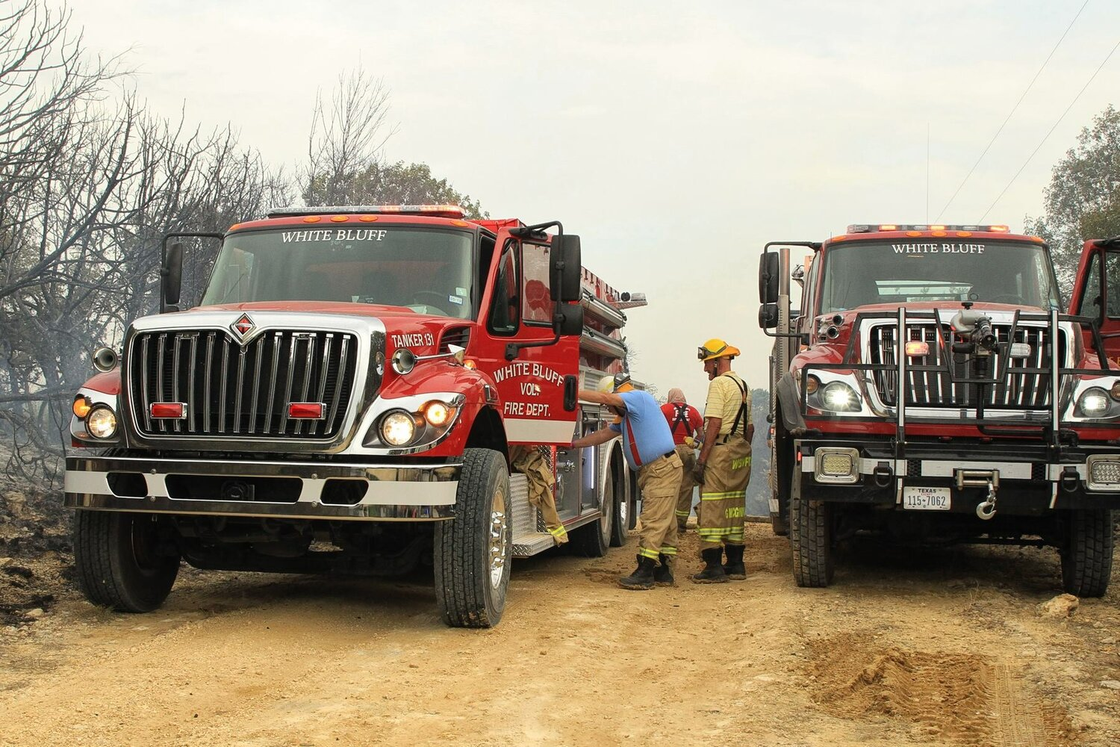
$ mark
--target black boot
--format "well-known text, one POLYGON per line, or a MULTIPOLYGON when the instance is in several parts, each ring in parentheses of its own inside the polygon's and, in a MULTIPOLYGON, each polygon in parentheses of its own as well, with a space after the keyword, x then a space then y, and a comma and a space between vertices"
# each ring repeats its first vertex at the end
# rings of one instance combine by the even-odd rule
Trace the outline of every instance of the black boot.
POLYGON ((659 554, 659 558, 661 565, 657 567, 654 573, 654 580, 657 585, 668 586, 674 585, 674 578, 672 574, 669 557, 663 554, 659 554))
POLYGON ((724 547, 727 557, 727 563, 723 565, 724 572, 731 580, 746 580, 746 573, 743 558, 745 548, 741 545, 733 545, 729 544, 724 547))
POLYGON ((705 568, 699 573, 691 577, 694 583, 723 583, 729 580, 725 572, 721 563, 722 557, 722 551, 719 547, 702 551, 701 556, 705 563, 705 568))
POLYGON ((655 583, 654 572, 655 574, 656 563, 653 559, 638 555, 637 558, 638 564, 636 570, 629 576, 620 578, 618 583, 625 588, 636 590, 645 590, 652 589, 655 583))

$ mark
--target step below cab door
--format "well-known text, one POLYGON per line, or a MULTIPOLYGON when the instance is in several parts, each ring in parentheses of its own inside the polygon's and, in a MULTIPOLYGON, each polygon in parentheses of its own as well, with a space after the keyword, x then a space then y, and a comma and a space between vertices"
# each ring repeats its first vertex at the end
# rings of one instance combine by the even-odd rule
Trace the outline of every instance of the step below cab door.
MULTIPOLYGON (((1120 237, 1107 240, 1088 240, 1084 245, 1070 301, 1070 313, 1097 319, 1104 347, 1111 367, 1120 369, 1120 237)), ((1085 330, 1085 345, 1088 350, 1094 350, 1090 330, 1085 330)))
MULTIPOLYGON (((577 414, 575 390, 583 307, 555 301, 561 295, 553 286, 571 281, 556 270, 557 257, 549 238, 535 239, 507 236, 504 231, 498 236, 496 266, 492 269, 483 303, 483 343, 478 350, 480 367, 491 374, 497 386, 507 441, 514 443, 569 445, 574 436, 577 414), (556 321, 557 312, 571 316, 577 315, 559 330, 556 321)), ((567 261, 578 263, 578 237, 568 235, 561 242, 576 249, 567 261)))

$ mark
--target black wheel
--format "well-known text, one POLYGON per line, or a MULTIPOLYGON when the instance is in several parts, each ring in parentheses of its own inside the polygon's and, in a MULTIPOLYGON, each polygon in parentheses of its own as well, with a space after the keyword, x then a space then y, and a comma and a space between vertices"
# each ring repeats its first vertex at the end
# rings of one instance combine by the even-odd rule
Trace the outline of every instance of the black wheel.
POLYGON ((797 585, 803 587, 826 587, 831 583, 834 571, 831 542, 831 508, 826 502, 810 500, 801 488, 801 476, 796 472, 798 465, 794 465, 791 481, 790 514, 790 532, 793 560, 793 572, 797 585))
POLYGON ((792 448, 784 429, 780 407, 776 413, 775 420, 776 424, 771 447, 771 468, 768 481, 771 493, 771 508, 769 513, 774 534, 778 536, 789 536, 790 532, 789 502, 791 469, 787 466, 793 462, 792 448), (776 502, 777 511, 772 508, 776 502))
POLYGON ((775 512, 770 512, 770 516, 773 533, 777 536, 788 536, 790 532, 790 522, 788 514, 788 510, 781 511, 787 504, 780 498, 778 498, 779 511, 775 512))
POLYGON ((158 608, 167 597, 176 579, 180 563, 180 554, 171 537, 161 533, 160 517, 150 514, 78 510, 74 518, 74 550, 76 573, 81 591, 91 603, 110 607, 121 612, 148 612, 158 608))
POLYGON ((610 537, 610 545, 614 547, 624 547, 629 539, 630 518, 633 514, 633 506, 628 498, 624 480, 625 476, 623 462, 619 452, 614 451, 609 464, 609 482, 614 496, 613 515, 610 537))
POLYGON ((444 622, 453 627, 487 628, 498 624, 504 609, 512 556, 511 505, 508 467, 501 453, 487 449, 469 448, 464 451, 463 466, 456 495, 455 519, 436 523, 434 535, 434 571, 437 602, 444 622))
POLYGON ((630 499, 628 503, 628 509, 629 513, 626 522, 626 526, 627 530, 633 530, 637 527, 637 523, 640 513, 641 491, 638 485, 638 472, 630 469, 630 499))
POLYGON ((1063 590, 1078 597, 1102 597, 1109 586, 1114 547, 1112 511, 1107 510, 1075 510, 1068 513, 1064 546, 1060 549, 1063 590))
POLYGON ((614 521, 616 513, 615 504, 615 494, 613 482, 613 473, 608 464, 606 477, 600 507, 601 513, 598 520, 582 526, 573 531, 570 538, 570 543, 574 552, 587 557, 603 557, 607 552, 612 540, 614 521))

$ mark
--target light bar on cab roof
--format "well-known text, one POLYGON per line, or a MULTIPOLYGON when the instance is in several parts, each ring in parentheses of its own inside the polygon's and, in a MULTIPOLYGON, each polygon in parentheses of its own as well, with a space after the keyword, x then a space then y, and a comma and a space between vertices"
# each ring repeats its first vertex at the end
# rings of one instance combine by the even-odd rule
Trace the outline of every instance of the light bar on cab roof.
POLYGON ((1009 232, 1009 227, 1005 225, 954 225, 932 224, 852 224, 847 227, 847 234, 890 232, 933 232, 956 231, 1005 233, 1009 232))
POLYGON ((373 206, 366 205, 362 206, 328 206, 275 208, 268 213, 268 218, 293 217, 333 214, 349 215, 358 214, 379 214, 422 215, 426 216, 463 219, 464 215, 463 209, 456 205, 379 205, 373 206))

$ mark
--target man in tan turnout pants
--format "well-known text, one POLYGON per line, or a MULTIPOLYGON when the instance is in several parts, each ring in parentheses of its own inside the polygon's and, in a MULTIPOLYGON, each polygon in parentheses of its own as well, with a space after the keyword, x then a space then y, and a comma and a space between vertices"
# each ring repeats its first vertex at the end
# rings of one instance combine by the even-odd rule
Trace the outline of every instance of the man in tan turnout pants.
POLYGON ((530 503, 541 511, 547 530, 553 537, 557 545, 568 542, 567 533, 556 510, 553 488, 555 477, 539 448, 521 445, 517 445, 510 448, 511 467, 515 471, 525 474, 528 482, 528 495, 530 503))
POLYGON ((579 400, 606 405, 619 419, 614 423, 572 441, 572 448, 582 448, 604 443, 621 435, 623 452, 627 465, 638 472, 638 483, 642 493, 641 528, 636 571, 619 579, 619 584, 628 589, 649 589, 656 585, 674 585, 672 570, 677 554, 674 510, 683 469, 673 445, 672 435, 658 404, 648 392, 634 389, 627 374, 619 374, 613 377, 605 376, 597 390, 578 390, 579 400))
POLYGON ((697 350, 710 381, 705 410, 704 439, 695 472, 697 481, 702 485, 698 529, 705 568, 691 578, 698 583, 718 583, 747 578, 743 561, 746 488, 750 480, 751 458, 751 440, 754 428, 750 421, 750 391, 745 382, 731 370, 731 360, 741 352, 720 339, 711 339, 697 350), (721 564, 723 552, 727 554, 727 564, 721 564))

